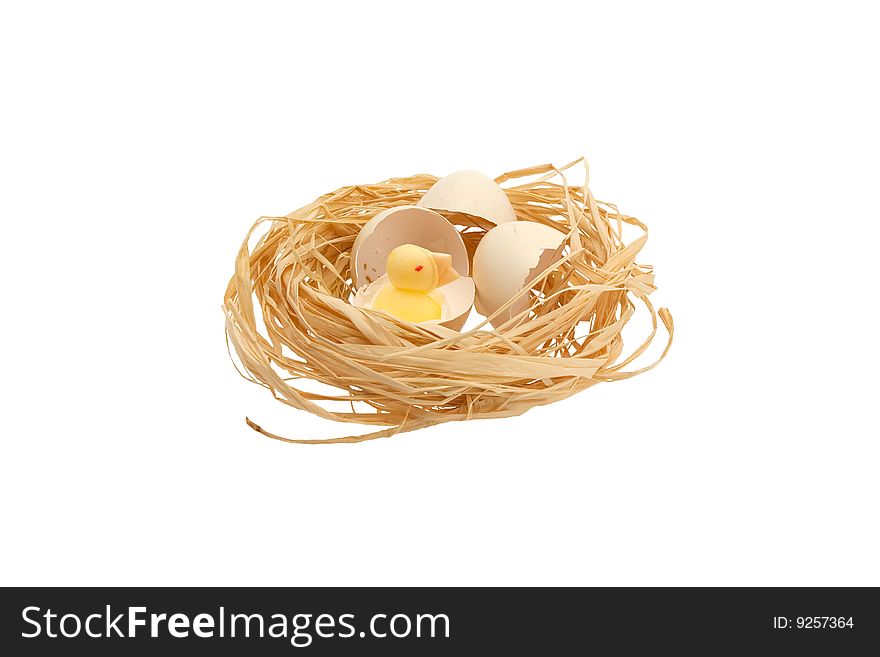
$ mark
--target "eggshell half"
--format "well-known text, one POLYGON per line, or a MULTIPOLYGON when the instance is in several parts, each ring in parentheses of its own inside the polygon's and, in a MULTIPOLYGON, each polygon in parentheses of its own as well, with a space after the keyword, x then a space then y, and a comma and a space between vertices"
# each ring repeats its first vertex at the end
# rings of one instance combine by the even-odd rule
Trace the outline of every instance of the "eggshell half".
MULTIPOLYGON (((460 277, 449 283, 436 288, 435 292, 442 294, 443 300, 440 319, 421 322, 421 324, 433 325, 440 324, 454 330, 459 330, 464 326, 474 302, 475 288, 473 279, 466 277, 460 277)), ((365 308, 373 308, 373 302, 380 289, 385 285, 390 285, 387 275, 382 275, 379 279, 359 289, 352 301, 353 305, 365 308)))
POLYGON ((395 248, 404 244, 414 244, 435 252, 446 253, 452 256, 452 267, 463 277, 468 276, 470 271, 468 254, 461 236, 456 228, 441 215, 427 208, 410 205, 391 208, 379 213, 365 224, 357 236, 352 248, 352 272, 355 288, 374 282, 384 275, 388 254, 395 248))
POLYGON ((542 224, 528 221, 517 221, 496 226, 487 232, 478 245, 474 257, 474 271, 473 276, 476 288, 476 309, 488 318, 511 299, 516 299, 510 307, 491 320, 491 324, 497 328, 516 315, 527 309, 529 301, 527 284, 561 257, 566 234, 542 224))
POLYGON ((423 196, 418 202, 419 206, 440 210, 464 213, 485 219, 497 225, 516 220, 516 214, 506 194, 495 181, 480 172, 467 170, 453 173, 437 181, 423 196))

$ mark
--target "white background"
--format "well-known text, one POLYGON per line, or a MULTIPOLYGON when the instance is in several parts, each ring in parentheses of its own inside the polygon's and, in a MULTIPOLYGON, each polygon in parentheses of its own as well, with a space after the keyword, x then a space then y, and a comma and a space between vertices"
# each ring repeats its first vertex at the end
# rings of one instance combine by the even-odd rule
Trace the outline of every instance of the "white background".
POLYGON ((510 2, 493 3, 5 3, 0 11, 3 379, 0 580, 3 584, 218 585, 515 585, 878 585, 877 277, 878 45, 869 3, 612 3, 510 2), (239 243, 256 216, 286 213, 339 186, 408 174, 474 168, 492 174, 551 161, 559 165, 582 154, 590 158, 593 193, 648 223, 652 234, 640 260, 657 267, 656 304, 670 307, 678 330, 670 357, 657 369, 633 380, 598 386, 564 402, 513 419, 454 424, 356 446, 292 446, 265 439, 244 426, 244 415, 285 436, 329 437, 358 431, 287 408, 237 376, 226 355, 220 304, 239 243))

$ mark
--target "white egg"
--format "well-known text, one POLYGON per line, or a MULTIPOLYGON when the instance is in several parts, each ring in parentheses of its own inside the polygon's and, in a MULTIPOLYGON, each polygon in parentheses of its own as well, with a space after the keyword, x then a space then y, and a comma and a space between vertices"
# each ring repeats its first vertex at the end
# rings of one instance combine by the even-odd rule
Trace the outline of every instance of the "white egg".
POLYGON ((427 208, 410 205, 395 207, 382 211, 365 224, 357 236, 351 250, 352 266, 352 277, 356 289, 373 282, 384 275, 388 254, 395 248, 404 244, 414 244, 435 252, 446 253, 452 256, 452 266, 463 278, 470 274, 469 257, 463 241, 457 229, 441 215, 427 208))
MULTIPOLYGON (((439 287, 434 291, 442 295, 441 319, 420 322, 420 324, 434 325, 439 324, 458 331, 464 326, 474 302, 475 286, 472 278, 460 277, 453 281, 439 287)), ((382 275, 380 278, 358 290, 352 301, 352 305, 371 309, 376 296, 385 285, 390 285, 387 275, 382 275)))
POLYGON ((497 225, 517 220, 514 209, 502 188, 489 177, 477 171, 459 171, 439 179, 423 196, 418 202, 419 206, 433 209, 467 214, 485 219, 497 225))
POLYGON ((476 288, 476 309, 488 318, 511 299, 516 299, 509 307, 491 320, 492 325, 497 328, 516 315, 527 309, 529 301, 527 284, 561 257, 566 235, 555 229, 532 221, 517 221, 499 225, 489 230, 479 243, 474 256, 473 277, 476 288))

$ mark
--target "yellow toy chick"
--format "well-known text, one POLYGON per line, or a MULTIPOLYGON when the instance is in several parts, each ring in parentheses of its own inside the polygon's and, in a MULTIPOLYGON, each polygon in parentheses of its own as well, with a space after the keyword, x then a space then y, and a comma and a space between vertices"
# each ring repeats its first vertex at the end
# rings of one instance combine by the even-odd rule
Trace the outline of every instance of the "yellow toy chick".
POLYGON ((405 244, 395 248, 390 252, 386 261, 386 271, 389 283, 382 288, 376 296, 373 307, 387 312, 405 321, 418 322, 441 319, 444 297, 436 288, 456 280, 460 275, 451 267, 452 257, 448 254, 433 252, 413 244, 405 244))

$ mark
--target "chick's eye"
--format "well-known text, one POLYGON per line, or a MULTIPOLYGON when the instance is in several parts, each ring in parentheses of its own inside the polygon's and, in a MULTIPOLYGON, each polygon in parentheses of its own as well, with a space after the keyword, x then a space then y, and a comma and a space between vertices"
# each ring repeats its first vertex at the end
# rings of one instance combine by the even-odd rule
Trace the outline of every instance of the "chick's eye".
POLYGON ((420 272, 423 268, 423 266, 421 265, 419 265, 415 267, 415 271, 418 272, 420 272))

